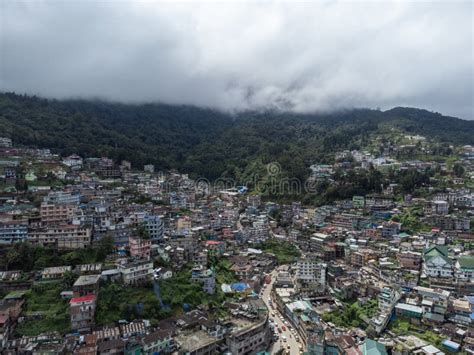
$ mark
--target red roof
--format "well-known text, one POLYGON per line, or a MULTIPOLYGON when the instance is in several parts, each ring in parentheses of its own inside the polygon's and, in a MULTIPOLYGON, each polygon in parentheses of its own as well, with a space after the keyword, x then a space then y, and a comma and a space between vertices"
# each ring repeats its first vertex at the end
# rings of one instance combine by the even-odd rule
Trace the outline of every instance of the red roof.
POLYGON ((222 244, 220 243, 222 242, 218 241, 208 240, 210 241, 206 241, 206 245, 217 245, 222 244))
POLYGON ((70 303, 89 302, 95 300, 95 295, 91 294, 88 295, 80 297, 72 298, 70 301, 70 303))

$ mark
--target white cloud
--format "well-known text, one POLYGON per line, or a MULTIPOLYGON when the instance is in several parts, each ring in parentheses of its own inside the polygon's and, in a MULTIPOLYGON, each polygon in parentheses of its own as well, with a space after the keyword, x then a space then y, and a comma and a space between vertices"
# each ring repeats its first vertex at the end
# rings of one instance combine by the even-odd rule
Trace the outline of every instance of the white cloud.
POLYGON ((279 107, 302 111, 325 110, 347 107, 390 107, 398 105, 418 106, 469 119, 473 118, 473 2, 366 2, 328 1, 294 3, 284 2, 182 3, 141 1, 137 2, 80 1, 63 2, 51 1, 2 2, 1 29, 1 89, 57 97, 96 97, 133 102, 154 101, 202 105, 231 110, 279 107))

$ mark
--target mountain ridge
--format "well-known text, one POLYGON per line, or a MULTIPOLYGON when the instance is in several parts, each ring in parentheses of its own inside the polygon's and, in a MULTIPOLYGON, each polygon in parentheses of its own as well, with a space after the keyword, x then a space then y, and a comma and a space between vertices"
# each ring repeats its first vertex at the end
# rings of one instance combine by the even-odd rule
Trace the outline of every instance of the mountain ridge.
POLYGON ((357 109, 338 111, 330 113, 298 113, 256 111, 231 114, 211 109, 185 105, 153 104, 132 104, 112 103, 95 100, 54 100, 10 93, 0 93, 0 136, 8 136, 18 145, 49 148, 62 154, 77 153, 86 157, 106 155, 116 160, 128 159, 137 167, 147 163, 153 163, 160 169, 174 168, 197 175, 212 178, 241 175, 249 165, 258 160, 263 164, 277 160, 287 172, 298 177, 303 175, 303 170, 316 161, 329 161, 337 149, 358 149, 369 143, 372 135, 389 128, 395 128, 411 134, 420 134, 443 142, 455 144, 474 144, 474 122, 415 108, 397 107, 384 111, 368 109, 357 109))

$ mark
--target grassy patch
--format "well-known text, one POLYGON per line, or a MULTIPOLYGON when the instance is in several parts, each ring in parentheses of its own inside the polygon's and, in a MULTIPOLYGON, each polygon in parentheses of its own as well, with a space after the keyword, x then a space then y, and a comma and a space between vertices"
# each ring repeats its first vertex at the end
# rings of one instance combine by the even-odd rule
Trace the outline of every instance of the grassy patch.
POLYGON ((265 252, 270 253, 275 255, 279 264, 287 264, 295 262, 296 260, 301 254, 297 248, 292 244, 288 242, 277 241, 273 240, 269 240, 256 246, 256 248, 262 249, 265 252))
POLYGON ((60 294, 63 290, 61 281, 55 282, 41 282, 34 284, 32 288, 26 293, 26 305, 23 314, 28 317, 35 315, 42 318, 29 320, 19 324, 16 331, 19 335, 26 336, 33 336, 44 332, 57 331, 61 333, 67 332, 70 328, 69 305, 67 300, 62 300, 60 294))
POLYGON ((398 335, 405 335, 410 334, 415 336, 431 344, 441 348, 443 339, 440 335, 422 326, 417 326, 413 324, 406 320, 398 318, 394 321, 390 323, 388 328, 393 332, 398 335))
MULTIPOLYGON (((161 292, 164 303, 170 306, 173 313, 178 313, 182 311, 184 303, 193 308, 197 307, 199 305, 203 305, 214 308, 218 311, 221 309, 221 306, 226 297, 222 291, 221 292, 219 281, 216 281, 216 287, 215 294, 211 295, 203 291, 201 283, 195 283, 191 281, 191 271, 187 269, 176 274, 176 276, 170 279, 160 281, 161 292)), ((227 275, 224 273, 220 273, 215 277, 219 280, 229 280, 227 275)))
POLYGON ((145 318, 154 323, 171 315, 182 313, 186 303, 191 309, 203 304, 215 310, 215 315, 226 315, 226 310, 221 306, 226 297, 219 285, 223 283, 231 283, 237 280, 230 269, 231 265, 229 261, 222 259, 217 261, 214 267, 216 274, 216 287, 215 294, 209 295, 202 290, 202 284, 191 282, 191 269, 187 268, 175 274, 172 278, 158 282, 163 303, 170 308, 161 308, 160 303, 155 294, 151 284, 139 286, 129 286, 113 283, 103 284, 100 289, 96 317, 96 323, 102 325, 112 323, 121 319, 132 320, 138 318, 145 318))
POLYGON ((378 308, 378 304, 377 300, 368 300, 365 304, 361 306, 357 301, 351 304, 349 303, 345 303, 343 309, 339 309, 332 312, 326 313, 322 315, 322 319, 326 322, 330 322, 334 324, 339 327, 347 327, 345 328, 358 327, 365 328, 367 324, 361 319, 364 317, 369 318, 373 317, 376 313, 378 308))
POLYGON ((110 324, 122 319, 131 320, 138 318, 143 318, 157 321, 160 317, 160 305, 154 293, 151 285, 133 286, 128 286, 115 283, 108 283, 101 286, 98 299, 98 305, 96 313, 96 323, 100 325, 110 324))
POLYGON ((221 284, 226 283, 228 284, 233 283, 238 281, 237 277, 236 277, 234 272, 231 269, 232 264, 229 260, 225 259, 220 259, 219 261, 215 263, 214 268, 214 269, 216 273, 216 284, 221 284))

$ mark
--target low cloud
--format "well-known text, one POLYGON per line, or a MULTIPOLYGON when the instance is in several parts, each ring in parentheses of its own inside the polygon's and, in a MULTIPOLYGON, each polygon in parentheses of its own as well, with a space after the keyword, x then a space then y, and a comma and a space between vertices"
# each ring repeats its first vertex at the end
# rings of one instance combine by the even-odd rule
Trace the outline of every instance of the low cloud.
POLYGON ((92 97, 129 102, 160 102, 206 106, 227 110, 278 108, 303 112, 355 107, 388 108, 401 105, 421 107, 473 120, 473 61, 473 5, 472 1, 444 2, 378 2, 320 1, 316 2, 206 3, 106 1, 5 1, 1 3, 0 51, 0 89, 57 98, 92 97))

